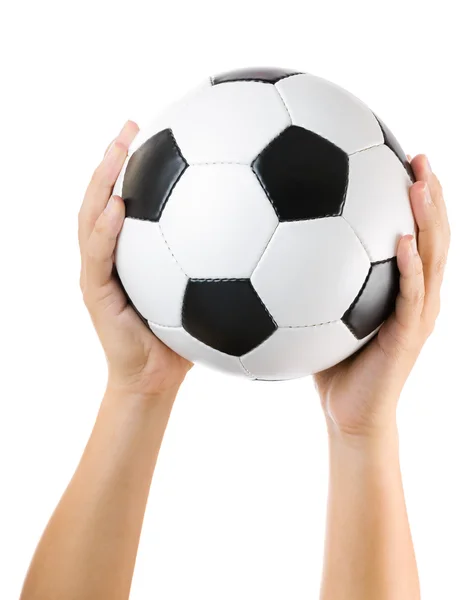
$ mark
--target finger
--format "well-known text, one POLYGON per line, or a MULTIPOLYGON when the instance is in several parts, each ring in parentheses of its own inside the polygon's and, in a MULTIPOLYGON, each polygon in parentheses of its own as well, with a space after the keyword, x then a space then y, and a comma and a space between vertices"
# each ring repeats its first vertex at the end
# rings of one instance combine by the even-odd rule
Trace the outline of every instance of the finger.
POLYGON ((411 205, 418 228, 418 244, 419 252, 423 264, 425 285, 425 296, 424 310, 426 315, 435 319, 439 310, 439 295, 447 254, 447 241, 438 209, 434 203, 427 183, 420 181, 410 187, 411 205))
POLYGON ((107 147, 104 153, 103 158, 105 158, 112 145, 116 140, 116 138, 114 138, 107 147))
POLYGON ((432 170, 428 159, 424 153, 415 157, 412 162, 412 166, 416 179, 428 183, 431 193, 433 201, 438 210, 440 217, 442 226, 448 238, 450 237, 450 227, 448 219, 447 211, 444 199, 443 189, 439 180, 432 170))
POLYGON ((117 137, 113 139, 107 147, 105 151, 103 156, 105 157, 114 142, 118 140, 118 139, 123 143, 129 147, 131 143, 134 139, 139 131, 139 127, 135 122, 128 120, 125 124, 117 137), (137 130, 136 133, 133 133, 133 128, 137 130))
POLYGON ((86 242, 92 231, 98 217, 102 212, 111 195, 113 187, 124 163, 128 152, 129 146, 139 130, 138 126, 133 121, 128 121, 123 128, 118 136, 110 145, 102 161, 95 171, 86 192, 82 206, 79 213, 79 242, 82 250, 85 246, 86 242))
POLYGON ((109 201, 105 209, 96 221, 94 228, 87 242, 84 262, 85 286, 89 292, 93 294, 101 287, 107 284, 112 279, 113 261, 117 238, 122 226, 125 216, 125 208, 123 200, 117 196, 112 196, 109 201))
POLYGON ((395 319, 404 327, 408 329, 416 325, 420 320, 423 309, 425 294, 425 287, 422 261, 417 248, 415 237, 412 235, 406 235, 400 240, 397 251, 397 262, 400 273, 400 289, 396 300, 395 319))

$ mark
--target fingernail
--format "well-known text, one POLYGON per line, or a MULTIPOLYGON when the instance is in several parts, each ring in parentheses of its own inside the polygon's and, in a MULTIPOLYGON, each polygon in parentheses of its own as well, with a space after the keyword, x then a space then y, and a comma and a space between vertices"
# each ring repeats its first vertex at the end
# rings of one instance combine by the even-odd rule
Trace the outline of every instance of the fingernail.
POLYGON ((413 256, 419 255, 418 254, 417 244, 415 236, 413 236, 410 241, 410 249, 413 256))
POLYGON ((432 171, 431 165, 428 158, 426 158, 426 167, 429 173, 430 173, 431 175, 432 171))
POLYGON ((136 124, 132 120, 128 120, 123 127, 118 136, 118 138, 125 146, 129 146, 136 136, 139 129, 136 124))
POLYGON ((433 204, 432 198, 430 190, 429 185, 425 183, 424 190, 424 197, 426 204, 431 205, 433 204))

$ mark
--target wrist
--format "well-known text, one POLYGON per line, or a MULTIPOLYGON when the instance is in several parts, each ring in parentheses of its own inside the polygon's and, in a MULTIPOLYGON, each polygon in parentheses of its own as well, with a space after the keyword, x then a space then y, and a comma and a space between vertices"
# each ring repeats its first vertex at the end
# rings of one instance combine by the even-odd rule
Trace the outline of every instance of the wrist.
POLYGON ((112 431, 114 440, 120 440, 120 444, 125 447, 129 444, 135 446, 136 440, 140 440, 139 445, 144 451, 154 456, 158 451, 171 414, 176 394, 167 393, 157 396, 143 395, 132 390, 115 387, 108 385, 104 394, 97 417, 99 428, 112 431))
POLYGON ((179 385, 174 388, 151 393, 145 392, 136 387, 127 385, 109 378, 106 388, 103 400, 103 404, 124 406, 128 409, 145 410, 155 409, 157 407, 172 407, 178 391, 179 385))
POLYGON ((393 437, 397 434, 397 399, 383 398, 381 402, 371 400, 360 402, 355 399, 343 398, 344 402, 323 402, 323 408, 326 421, 328 436, 357 445, 367 445, 379 443, 386 438, 393 437))
POLYGON ((361 431, 348 431, 340 429, 336 425, 328 423, 328 435, 330 451, 335 452, 352 452, 358 454, 369 454, 377 456, 381 456, 387 454, 398 453, 398 448, 399 440, 396 419, 383 426, 361 431))
POLYGON ((347 485, 350 490, 372 490, 391 490, 401 485, 401 474, 398 435, 397 430, 392 430, 375 437, 345 436, 329 436, 329 469, 331 485, 347 485))

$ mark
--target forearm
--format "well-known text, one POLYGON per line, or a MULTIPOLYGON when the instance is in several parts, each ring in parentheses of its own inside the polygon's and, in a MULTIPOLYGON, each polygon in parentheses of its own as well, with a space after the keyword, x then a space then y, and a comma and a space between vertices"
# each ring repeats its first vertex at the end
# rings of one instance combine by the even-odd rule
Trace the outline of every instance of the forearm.
POLYGON ((159 450, 175 397, 168 396, 151 400, 107 392, 103 400, 94 428, 79 465, 49 523, 37 548, 24 585, 21 600, 98 599, 123 600, 128 598, 146 503, 159 450))
POLYGON ((418 600, 420 596, 417 569, 405 503, 399 461, 397 428, 393 429, 377 440, 346 440, 342 435, 330 434, 330 480, 324 570, 321 600, 418 600))

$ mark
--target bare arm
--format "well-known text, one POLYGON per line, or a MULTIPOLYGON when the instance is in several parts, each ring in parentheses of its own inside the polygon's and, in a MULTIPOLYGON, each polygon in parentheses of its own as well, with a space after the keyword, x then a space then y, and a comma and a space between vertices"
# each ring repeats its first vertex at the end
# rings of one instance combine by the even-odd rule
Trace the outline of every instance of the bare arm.
POLYGON ((420 587, 405 503, 399 460, 396 410, 401 391, 422 347, 433 330, 439 310, 440 291, 450 238, 449 226, 441 187, 425 156, 421 154, 411 162, 417 181, 410 189, 411 204, 419 230, 417 245, 412 236, 404 236, 399 243, 397 260, 400 273, 400 289, 394 313, 367 347, 357 355, 315 377, 325 413, 328 427, 330 456, 330 478, 324 568, 321 598, 325 600, 420 600, 420 587))
POLYGON ((92 433, 79 465, 48 525, 37 548, 23 589, 22 600, 43 599, 99 599, 122 600, 128 599, 145 508, 156 460, 173 403, 174 397, 168 394, 151 402, 123 394, 106 392, 92 433))
POLYGON ((86 193, 79 217, 79 239, 82 259, 81 286, 85 301, 105 352, 108 364, 108 385, 91 435, 79 465, 48 525, 37 548, 24 584, 20 600, 127 600, 129 594, 146 503, 158 454, 177 391, 192 365, 165 346, 148 330, 128 303, 120 285, 113 275, 113 258, 117 237, 124 219, 124 204, 121 198, 109 196, 127 154, 129 145, 137 132, 137 126, 129 121, 109 149, 94 175, 86 193))
POLYGON ((325 552, 324 591, 323 599, 376 600, 416 600, 420 598, 418 574, 405 503, 398 454, 398 441, 396 431, 386 432, 384 439, 363 442, 343 439, 342 436, 330 438, 330 481, 325 552))

